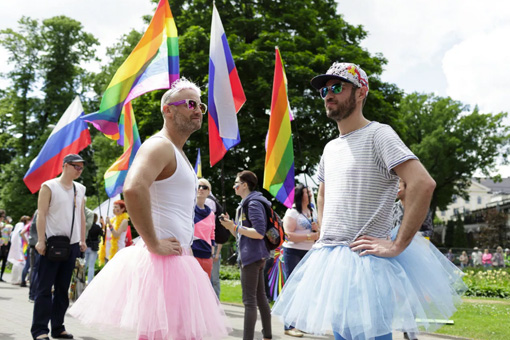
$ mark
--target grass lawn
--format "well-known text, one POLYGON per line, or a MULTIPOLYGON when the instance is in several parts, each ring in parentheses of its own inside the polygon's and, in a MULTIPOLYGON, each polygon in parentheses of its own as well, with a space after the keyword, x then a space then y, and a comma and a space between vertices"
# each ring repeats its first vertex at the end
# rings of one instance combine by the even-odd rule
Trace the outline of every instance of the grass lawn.
POLYGON ((470 338, 480 340, 506 340, 510 339, 510 300, 504 299, 466 298, 455 314, 450 319, 454 320, 455 325, 446 325, 439 329, 437 333, 470 338))
POLYGON ((242 295, 241 284, 240 280, 221 280, 221 286, 220 301, 223 302, 242 304, 242 295))
MULTIPOLYGON (((446 325, 439 329, 437 333, 479 340, 510 340, 510 299, 500 299, 472 298, 465 298, 463 303, 455 314, 450 318, 454 321, 454 325, 446 325)), ((240 280, 221 280, 221 290, 220 301, 223 302, 242 304, 242 296, 240 280)))

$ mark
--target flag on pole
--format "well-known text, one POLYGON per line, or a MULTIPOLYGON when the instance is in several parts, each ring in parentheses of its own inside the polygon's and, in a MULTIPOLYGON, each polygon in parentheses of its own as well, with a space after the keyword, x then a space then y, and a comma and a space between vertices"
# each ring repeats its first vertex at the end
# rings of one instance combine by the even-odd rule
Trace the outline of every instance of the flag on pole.
POLYGON ((122 111, 119 123, 119 138, 118 143, 124 147, 124 152, 121 156, 106 172, 104 176, 105 182, 105 190, 109 197, 114 197, 122 192, 124 182, 129 168, 133 161, 138 150, 141 145, 141 141, 139 135, 135 118, 131 103, 129 102, 124 107, 122 111))
POLYGON ((209 92, 208 102, 209 112, 208 122, 209 128, 209 141, 210 161, 211 167, 222 159, 228 150, 240 143, 240 136, 236 114, 245 102, 246 98, 241 84, 221 21, 220 16, 214 4, 213 6, 210 45, 209 78, 209 82, 208 86, 209 92))
POLYGON ((38 155, 32 162, 29 169, 25 175, 23 180, 30 191, 34 193, 38 191, 42 183, 57 176, 62 172, 63 160, 66 155, 72 153, 77 154, 91 143, 91 140, 87 124, 79 118, 85 114, 80 100, 78 96, 76 97, 64 113, 51 133, 38 155))
POLYGON ((99 111, 85 116, 85 120, 91 123, 99 130, 112 139, 117 139, 119 135, 119 128, 118 123, 123 107, 133 99, 143 94, 154 90, 170 88, 172 83, 179 78, 179 58, 177 29, 167 0, 160 0, 155 13, 146 31, 137 45, 125 61, 119 68, 111 81, 102 98, 99 111))
POLYGON ((201 159, 200 148, 198 148, 197 158, 196 161, 195 165, 194 170, 198 178, 202 178, 202 168, 201 159))
POLYGON ((263 188, 267 190, 279 201, 289 208, 291 208, 294 200, 294 161, 293 144, 291 130, 291 122, 292 116, 288 99, 287 82, 282 59, 278 47, 276 49, 275 67, 271 106, 270 119, 268 132, 264 174, 263 188))

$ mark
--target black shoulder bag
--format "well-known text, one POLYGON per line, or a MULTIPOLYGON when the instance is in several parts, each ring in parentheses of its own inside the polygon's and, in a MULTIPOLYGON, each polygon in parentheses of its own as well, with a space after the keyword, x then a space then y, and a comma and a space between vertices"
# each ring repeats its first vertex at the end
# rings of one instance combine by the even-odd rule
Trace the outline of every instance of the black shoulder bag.
POLYGON ((62 262, 68 260, 70 253, 70 238, 73 234, 74 222, 75 217, 76 199, 76 188, 74 182, 73 185, 74 196, 73 205, 73 210, 72 225, 71 230, 70 237, 60 235, 47 238, 46 245, 46 255, 49 260, 55 262, 62 262))

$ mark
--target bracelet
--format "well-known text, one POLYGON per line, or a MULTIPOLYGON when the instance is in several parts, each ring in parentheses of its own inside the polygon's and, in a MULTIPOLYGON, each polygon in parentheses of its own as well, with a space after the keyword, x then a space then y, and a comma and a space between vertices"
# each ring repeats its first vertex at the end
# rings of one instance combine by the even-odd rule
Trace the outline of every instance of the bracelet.
POLYGON ((307 240, 311 240, 311 234, 307 234, 307 240))
POLYGON ((234 233, 238 233, 239 225, 234 225, 234 233))

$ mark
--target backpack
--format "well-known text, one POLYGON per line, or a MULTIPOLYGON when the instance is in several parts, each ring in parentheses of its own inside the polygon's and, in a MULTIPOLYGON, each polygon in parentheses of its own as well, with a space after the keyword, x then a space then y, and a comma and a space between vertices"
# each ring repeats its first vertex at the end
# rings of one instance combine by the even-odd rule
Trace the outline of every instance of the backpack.
POLYGON ((223 213, 223 209, 221 205, 215 197, 211 195, 207 197, 214 201, 216 210, 215 213, 215 242, 218 244, 222 244, 226 243, 229 239, 231 235, 230 231, 224 227, 221 223, 219 219, 220 215, 223 213))
MULTIPOLYGON (((285 240, 285 232, 283 227, 283 223, 281 219, 278 214, 274 211, 270 205, 266 204, 265 201, 255 197, 243 203, 243 211, 250 201, 255 200, 260 202, 264 206, 266 213, 266 218, 267 222, 266 227, 266 232, 264 235, 264 239, 266 247, 269 251, 273 250, 281 246, 285 240)), ((246 220, 247 218, 249 221, 248 213, 248 209, 245 209, 246 220)))

